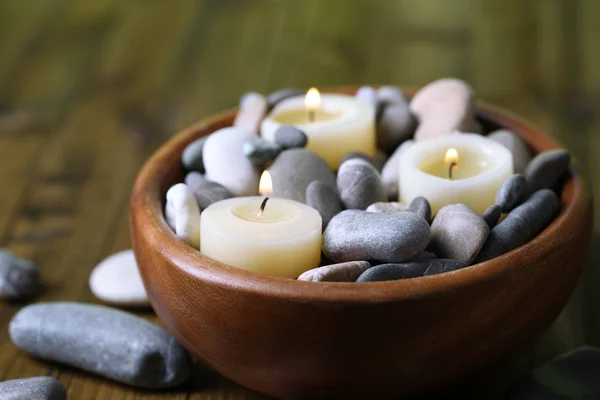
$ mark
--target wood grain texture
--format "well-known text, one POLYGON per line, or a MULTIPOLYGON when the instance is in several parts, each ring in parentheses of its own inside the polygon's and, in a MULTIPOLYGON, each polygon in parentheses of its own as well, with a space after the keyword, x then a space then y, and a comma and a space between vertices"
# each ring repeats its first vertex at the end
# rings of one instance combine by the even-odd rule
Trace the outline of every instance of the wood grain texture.
MULTIPOLYGON (((597 0, 536 0, 531 2, 484 0, 330 0, 324 1, 218 0, 124 1, 32 0, 27 2, 0 1, 0 244, 37 262, 49 288, 35 301, 70 300, 97 302, 87 288, 87 277, 98 260, 112 252, 129 247, 127 202, 133 179, 145 159, 167 138, 195 121, 236 104, 241 93, 250 90, 265 92, 284 86, 306 87, 370 82, 420 86, 437 77, 453 75, 473 83, 479 98, 494 102, 528 118, 573 152, 579 169, 597 191, 600 186, 600 91, 596 39, 600 31, 597 0)), ((8 339, 7 324, 22 304, 0 304, 0 380, 46 374, 59 378, 67 387, 70 399, 265 399, 214 373, 199 372, 196 380, 178 391, 155 393, 138 391, 67 368, 39 361, 17 351, 8 339)), ((600 345, 600 300, 596 294, 600 278, 600 218, 596 214, 591 254, 576 293, 536 351, 538 363, 583 343, 600 345)), ((140 314, 156 321, 151 310, 140 314)))

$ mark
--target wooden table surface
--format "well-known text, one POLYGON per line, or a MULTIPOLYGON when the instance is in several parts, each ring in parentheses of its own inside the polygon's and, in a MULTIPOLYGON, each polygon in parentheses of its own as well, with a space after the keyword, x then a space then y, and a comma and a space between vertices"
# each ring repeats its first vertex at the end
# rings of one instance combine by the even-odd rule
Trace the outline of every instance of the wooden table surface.
MULTIPOLYGON (((96 0, 0 0, 0 247, 8 247, 19 255, 36 261, 48 287, 34 302, 66 300, 97 303, 88 286, 89 273, 97 262, 109 254, 129 247, 128 197, 135 174, 154 149, 183 126, 237 103, 240 94, 250 90, 266 93, 280 87, 330 86, 368 82, 418 86, 440 77, 453 76, 470 81, 481 98, 511 109, 546 129, 574 154, 578 165, 597 189, 600 185, 600 54, 598 47, 600 4, 597 0, 264 0, 96 0)), ((45 375, 57 377, 67 389, 70 399, 265 399, 213 373, 199 372, 194 382, 174 392, 139 391, 75 370, 31 358, 11 345, 7 327, 12 316, 24 304, 0 303, 0 380, 45 375)), ((535 352, 541 362, 582 343, 600 345, 600 296, 596 295, 600 279, 600 219, 597 215, 590 259, 576 294, 535 352)), ((156 320, 150 309, 139 314, 156 320)))

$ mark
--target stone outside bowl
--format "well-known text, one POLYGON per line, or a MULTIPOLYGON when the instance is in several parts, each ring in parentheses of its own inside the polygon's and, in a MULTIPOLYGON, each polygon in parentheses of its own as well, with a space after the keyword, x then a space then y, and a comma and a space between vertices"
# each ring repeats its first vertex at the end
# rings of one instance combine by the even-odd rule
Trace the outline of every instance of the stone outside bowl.
MULTIPOLYGON (((549 227, 527 244, 498 258, 450 273, 404 280, 361 284, 308 282, 260 275, 235 268, 210 259, 176 238, 164 219, 162 210, 167 189, 184 178, 179 156, 186 145, 197 138, 232 124, 236 110, 216 115, 184 130, 161 147, 147 162, 137 177, 131 199, 131 236, 138 264, 153 308, 170 331, 200 360, 228 378, 257 391, 284 399, 380 398, 410 396, 460 382, 529 348, 542 336, 565 305, 582 271, 592 230, 592 209, 590 195, 580 176, 574 171, 563 188, 561 212, 549 227)), ((488 129, 504 127, 518 133, 536 153, 559 146, 544 133, 505 111, 480 103, 477 115, 488 129)), ((353 93, 351 88, 339 92, 353 93)))

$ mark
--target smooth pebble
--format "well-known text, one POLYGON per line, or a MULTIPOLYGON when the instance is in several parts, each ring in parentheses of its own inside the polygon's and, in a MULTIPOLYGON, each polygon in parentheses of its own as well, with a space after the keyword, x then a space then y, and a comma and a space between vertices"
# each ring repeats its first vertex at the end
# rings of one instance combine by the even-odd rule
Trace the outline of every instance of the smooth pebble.
POLYGON ((336 186, 336 176, 332 170, 323 159, 314 152, 304 149, 290 149, 282 152, 268 169, 272 179, 274 196, 286 198, 306 203, 306 190, 309 184, 314 181, 321 181, 335 190, 336 186))
POLYGON ((527 166, 523 175, 527 182, 530 194, 542 189, 551 189, 567 171, 570 165, 570 155, 568 151, 564 149, 555 149, 543 152, 534 157, 527 166))
POLYGON ((384 165, 381 173, 382 179, 387 189, 389 199, 398 199, 399 181, 399 165, 403 152, 416 143, 412 140, 406 140, 395 150, 384 165))
POLYGON ((213 203, 233 197, 227 188, 215 182, 206 180, 202 175, 196 172, 191 172, 186 175, 184 182, 192 191, 201 209, 205 209, 213 203))
POLYGON ((377 91, 377 101, 388 104, 401 103, 409 104, 407 103, 409 102, 408 98, 402 89, 396 86, 389 85, 385 85, 380 87, 377 91))
POLYGON ((377 202, 368 206, 366 210, 367 212, 380 213, 385 213, 396 212, 407 211, 409 205, 399 202, 377 202))
POLYGON ((416 214, 407 212, 387 213, 373 213, 357 210, 345 210, 335 216, 330 222, 323 235, 323 251, 326 257, 335 262, 363 260, 374 260, 384 262, 403 262, 411 259, 423 251, 427 247, 430 237, 430 228, 426 221, 416 214))
POLYGON ((406 211, 412 212, 420 216, 430 223, 431 220, 431 214, 432 212, 430 204, 427 199, 421 196, 416 196, 413 200, 408 207, 406 211))
POLYGON ((502 213, 502 209, 499 205, 494 204, 492 205, 486 209, 482 215, 482 217, 487 224, 490 229, 494 227, 497 223, 502 213))
POLYGON ((271 162, 278 156, 282 149, 277 143, 258 138, 252 138, 245 142, 243 148, 244 153, 253 165, 264 166, 271 162))
POLYGON ((507 213, 526 200, 528 193, 528 187, 526 179, 520 174, 514 174, 505 180, 505 181, 498 191, 495 198, 495 204, 501 207, 503 213, 507 213))
POLYGON ((413 97, 410 103, 410 109, 419 121, 414 136, 416 142, 434 139, 441 135, 456 131, 467 132, 471 130, 475 112, 475 95, 473 89, 464 81, 452 78, 443 78, 430 83, 418 91, 413 97))
POLYGON ((377 128, 377 147, 389 153, 393 152, 398 146, 402 142, 412 137, 416 126, 416 120, 406 103, 393 103, 384 106, 381 112, 381 116, 377 128))
POLYGON ((7 249, 0 249, 0 299, 11 300, 19 300, 31 297, 40 293, 43 287, 38 269, 31 261, 25 260, 17 257, 7 249))
POLYGON ((257 92, 245 92, 240 98, 239 104, 239 108, 243 108, 248 106, 253 102, 254 102, 256 98, 261 98, 264 96, 263 95, 257 92))
POLYGON ((39 358, 68 365, 137 387, 153 389, 168 388, 179 385, 190 377, 191 369, 191 360, 186 350, 166 330, 135 315, 107 307, 80 303, 57 302, 55 303, 39 303, 22 308, 12 319, 9 328, 10 338, 17 347, 39 358))
POLYGON ((200 209, 197 201, 193 193, 189 187, 182 182, 173 186, 167 191, 166 198, 166 208, 165 213, 168 221, 175 233, 177 237, 181 239, 195 248, 199 250, 200 234, 200 209))
POLYGON ((282 125, 275 131, 274 136, 274 140, 280 147, 284 149, 299 148, 303 148, 307 145, 308 141, 308 137, 303 131, 298 128, 294 126, 288 125, 282 125))
POLYGON ((355 96, 358 100, 370 105, 375 109, 377 106, 377 92, 373 87, 369 86, 362 86, 356 91, 355 96))
POLYGON ((433 259, 430 263, 423 275, 425 276, 439 274, 448 272, 464 268, 470 265, 465 262, 459 260, 449 259, 433 259))
POLYGON ((381 169, 379 163, 376 162, 375 159, 361 152, 350 152, 343 156, 340 162, 340 165, 344 163, 344 162, 354 158, 361 159, 370 163, 373 167, 379 171, 381 169))
POLYGON ((477 258, 477 262, 485 261, 497 257, 523 245, 533 239, 545 229, 552 221, 558 213, 560 208, 560 204, 557 195, 552 191, 548 189, 542 189, 533 194, 528 200, 507 214, 505 218, 492 229, 486 242, 477 258))
POLYGON ((437 213, 431 226, 431 249, 442 258, 446 258, 459 260, 469 264, 473 261, 480 251, 484 244, 489 233, 489 228, 486 222, 477 213, 463 203, 443 206, 437 213))
POLYGON ((472 133, 476 133, 481 135, 485 134, 485 131, 483 123, 478 119, 476 117, 473 121, 472 127, 471 130, 472 133))
POLYGON ((243 148, 245 142, 249 139, 255 136, 246 130, 233 127, 227 127, 219 130, 215 132, 207 139, 203 149, 204 166, 206 171, 205 178, 210 181, 217 182, 226 188, 235 196, 248 196, 257 194, 260 175, 262 171, 251 163, 244 153, 243 148))
POLYGON ((432 252, 428 251, 424 251, 420 253, 415 257, 410 260, 410 262, 427 262, 431 260, 436 259, 438 258, 436 254, 432 252))
POLYGON ((487 136, 490 139, 502 145, 511 151, 513 158, 513 169, 515 173, 523 173, 531 160, 532 156, 529 150, 522 139, 517 135, 511 131, 502 129, 494 131, 487 136))
POLYGON ((241 128, 255 135, 257 135, 259 131, 261 123, 267 112, 267 101, 265 97, 257 93, 252 93, 252 95, 245 96, 244 101, 240 101, 240 107, 233 123, 233 127, 241 128))
POLYGON ((322 224, 324 230, 332 218, 344 209, 338 194, 337 191, 325 183, 320 181, 313 181, 308 186, 306 190, 306 204, 316 209, 322 217, 322 224))
POLYGON ((367 270, 359 276, 356 282, 359 283, 385 281, 389 281, 419 277, 423 275, 429 264, 429 262, 409 262, 407 263, 388 263, 375 266, 367 270))
POLYGON ((337 188, 342 202, 347 209, 355 209, 364 210, 370 205, 377 202, 382 202, 387 200, 387 191, 379 173, 370 163, 362 159, 354 158, 341 164, 338 171, 337 178, 337 188))
POLYGON ((371 267, 370 263, 366 261, 351 261, 342 263, 328 265, 306 271, 298 277, 298 280, 318 282, 353 282, 365 271, 371 267))
POLYGON ((92 292, 99 299, 107 303, 124 306, 148 306, 149 302, 143 282, 138 268, 133 250, 129 249, 115 253, 104 259, 93 269, 89 279, 89 285, 92 292))
POLYGON ((189 171, 197 171, 202 173, 204 172, 203 153, 203 147, 207 139, 206 136, 195 140, 187 145, 184 149, 182 153, 181 160, 183 166, 189 171))
POLYGON ((0 382, 0 399, 5 400, 67 400, 66 392, 63 386, 56 378, 45 376, 36 377, 21 379, 17 379, 0 382))
POLYGON ((275 91, 271 93, 267 96, 267 101, 269 108, 273 108, 280 102, 289 98, 299 96, 304 96, 306 91, 300 89, 294 88, 283 88, 275 91))

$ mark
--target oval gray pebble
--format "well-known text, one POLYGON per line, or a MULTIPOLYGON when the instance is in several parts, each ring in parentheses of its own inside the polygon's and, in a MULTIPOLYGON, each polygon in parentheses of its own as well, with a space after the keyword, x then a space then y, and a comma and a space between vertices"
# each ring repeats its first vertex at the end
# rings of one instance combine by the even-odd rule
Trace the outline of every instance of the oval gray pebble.
POLYGON ((426 276, 444 273, 464 268, 470 265, 460 260, 448 259, 436 259, 431 261, 431 262, 425 271, 423 275, 426 276))
POLYGON ((482 262, 497 257, 523 245, 533 239, 545 229, 552 221, 558 213, 560 208, 560 204, 558 198, 554 192, 548 189, 542 189, 533 194, 527 201, 507 214, 503 220, 491 230, 489 236, 478 257, 476 262, 482 262))
POLYGON ((314 181, 321 181, 336 190, 336 176, 332 170, 323 159, 314 152, 304 149, 292 149, 283 151, 269 168, 268 170, 272 178, 273 188, 273 195, 298 201, 304 203, 306 202, 306 190, 309 184, 314 181))
POLYGON ((357 209, 364 210, 370 205, 377 202, 382 202, 387 200, 387 190, 381 179, 379 172, 369 163, 361 159, 355 158, 342 163, 339 168, 337 178, 337 188, 342 202, 347 209, 357 209))
POLYGON ((408 105, 408 98, 402 89, 396 86, 389 85, 385 85, 380 87, 377 91, 377 101, 388 104, 397 103, 403 103, 408 105))
POLYGON ((411 259, 423 251, 428 246, 430 235, 430 227, 424 219, 413 213, 406 212, 390 213, 373 213, 357 210, 346 210, 336 215, 330 222, 323 235, 323 251, 326 257, 335 262, 362 260, 375 260, 385 262, 403 262, 411 259))
POLYGON ((359 152, 350 152, 343 156, 340 162, 340 165, 344 163, 346 161, 353 159, 361 159, 371 164, 375 169, 379 170, 378 166, 373 158, 363 153, 359 152))
POLYGON ((0 383, 0 399, 5 400, 66 400, 66 391, 60 382, 54 378, 46 376, 21 379, 9 380, 0 383))
POLYGON ((429 262, 410 262, 408 263, 390 263, 378 265, 367 270, 357 278, 356 282, 358 283, 388 281, 413 278, 422 276, 429 264, 429 262))
POLYGON ((366 211, 376 213, 385 213, 394 212, 407 211, 408 207, 406 204, 399 202, 379 202, 371 204, 367 207, 366 211))
POLYGON ((487 224, 490 229, 494 227, 497 223, 502 213, 502 209, 499 205, 494 204, 492 205, 486 209, 482 215, 482 217, 487 224))
POLYGON ((498 191, 495 200, 496 205, 501 206, 502 212, 507 213, 522 203, 526 199, 528 192, 528 187, 526 179, 520 174, 515 174, 506 179, 506 180, 498 191))
POLYGON ((298 280, 318 282, 353 282, 365 271, 371 267, 370 263, 366 261, 352 261, 341 263, 328 265, 306 271, 298 277, 298 280))
POLYGON ((370 105, 375 109, 377 106, 377 94, 374 88, 370 86, 362 86, 356 91, 355 96, 358 100, 370 105))
POLYGON ((275 131, 274 136, 274 140, 280 147, 284 149, 299 148, 305 148, 308 142, 308 138, 306 134, 301 130, 294 126, 288 125, 282 125, 275 131))
POLYGON ((488 138, 502 145, 512 152, 513 160, 513 169, 515 173, 523 173, 531 160, 532 156, 529 150, 522 139, 517 135, 511 131, 502 129, 494 131, 488 135, 488 138))
POLYGON ((255 165, 262 166, 266 165, 274 160, 283 149, 276 143, 258 138, 252 138, 245 142, 243 148, 244 153, 251 163, 255 165))
POLYGON ((181 159, 183 166, 189 171, 197 171, 202 173, 204 172, 203 155, 203 147, 206 141, 207 137, 201 137, 188 144, 183 151, 181 159))
POLYGON ((191 360, 186 350, 164 329, 137 316, 107 307, 77 303, 57 302, 35 304, 22 308, 11 320, 9 330, 11 339, 17 347, 37 357, 65 364, 137 387, 154 389, 175 387, 189 378, 191 371, 191 360))
POLYGON ((192 191, 201 209, 204 210, 213 203, 233 197, 227 188, 215 182, 209 181, 196 172, 189 172, 185 178, 185 183, 192 191))
POLYGON ((430 204, 427 199, 421 196, 417 196, 412 201, 406 211, 412 212, 422 217, 429 223, 431 219, 431 214, 432 212, 430 204))
POLYGON ((570 155, 568 151, 564 149, 555 149, 540 153, 532 159, 525 170, 524 175, 529 187, 529 193, 533 193, 541 189, 547 189, 552 188, 567 171, 570 165, 570 155))
POLYGON ((0 299, 17 300, 27 298, 39 294, 43 286, 41 282, 40 274, 37 268, 32 262, 18 258, 9 251, 0 249, 0 299))
POLYGON ((399 144, 408 139, 413 135, 416 125, 416 120, 414 116, 411 112, 408 105, 404 103, 395 103, 384 106, 377 129, 377 147, 389 153, 395 150, 399 144))
POLYGON ((423 251, 423 252, 417 255, 417 256, 410 260, 410 262, 427 262, 431 260, 436 259, 438 258, 436 254, 432 252, 428 251, 423 251))
POLYGON ((271 93, 267 96, 267 102, 270 108, 274 107, 280 102, 284 100, 292 97, 301 96, 305 95, 305 91, 300 89, 294 88, 283 88, 275 91, 271 93))
POLYGON ((323 182, 319 181, 313 181, 308 186, 306 192, 306 204, 316 209, 322 217, 322 221, 323 229, 325 229, 332 218, 344 209, 336 190, 323 182))
POLYGON ((489 228, 486 222, 480 216, 467 206, 463 204, 446 205, 440 209, 436 215, 431 226, 431 249, 442 258, 446 258, 459 260, 469 264, 474 260, 484 244, 489 233, 489 228))
POLYGON ((398 189, 399 191, 399 164, 403 153, 415 143, 413 140, 406 140, 392 154, 384 165, 381 173, 382 179, 387 189, 389 199, 399 199, 398 189))

